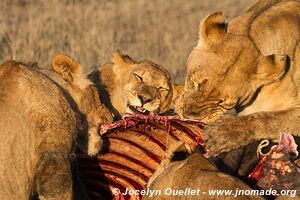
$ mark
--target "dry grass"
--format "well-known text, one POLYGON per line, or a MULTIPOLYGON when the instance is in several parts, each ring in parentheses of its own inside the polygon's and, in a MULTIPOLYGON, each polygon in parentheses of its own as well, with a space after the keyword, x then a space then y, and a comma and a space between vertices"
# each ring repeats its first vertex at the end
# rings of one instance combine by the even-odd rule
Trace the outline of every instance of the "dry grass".
POLYGON ((60 53, 71 55, 88 71, 98 65, 109 61, 113 51, 117 49, 132 56, 135 60, 149 59, 169 69, 176 81, 181 83, 184 79, 185 65, 188 54, 196 43, 199 22, 203 17, 212 12, 222 10, 229 19, 239 14, 256 1, 254 0, 149 0, 49 0, 1 0, 0 5, 0 62, 13 58, 19 60, 36 60, 43 66, 50 62, 51 57, 60 53))

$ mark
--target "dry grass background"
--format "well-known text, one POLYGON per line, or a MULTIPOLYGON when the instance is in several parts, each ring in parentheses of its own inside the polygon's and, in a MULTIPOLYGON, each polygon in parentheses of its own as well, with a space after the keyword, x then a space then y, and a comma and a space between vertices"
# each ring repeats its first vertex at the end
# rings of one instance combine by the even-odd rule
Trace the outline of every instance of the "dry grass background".
POLYGON ((223 11, 228 20, 241 13, 257 0, 97 0, 0 0, 0 62, 12 58, 23 61, 38 61, 41 67, 48 64, 52 56, 61 53, 71 55, 83 66, 87 72, 98 65, 109 61, 113 51, 118 49, 138 60, 149 59, 167 68, 177 82, 183 82, 187 57, 192 48, 197 42, 198 29, 199 21, 208 14, 215 11, 223 11))

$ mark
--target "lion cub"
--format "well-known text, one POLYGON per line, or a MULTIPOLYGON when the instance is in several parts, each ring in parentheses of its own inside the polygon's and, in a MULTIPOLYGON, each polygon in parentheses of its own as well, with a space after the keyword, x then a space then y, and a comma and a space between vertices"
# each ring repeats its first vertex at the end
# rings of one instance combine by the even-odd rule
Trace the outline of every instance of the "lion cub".
POLYGON ((183 86, 177 85, 173 85, 169 72, 162 67, 150 61, 146 60, 138 62, 135 61, 127 55, 123 55, 118 51, 112 55, 112 63, 108 63, 101 66, 90 74, 89 78, 96 84, 98 89, 101 93, 103 100, 118 119, 126 113, 151 114, 162 114, 174 107, 173 102, 179 93, 183 90, 183 86))
POLYGON ((52 59, 52 70, 45 70, 14 61, 7 61, 0 66, 0 139, 1 143, 0 148, 0 197, 4 200, 26 200, 36 196, 43 200, 49 199, 54 200, 73 200, 73 185, 71 171, 71 154, 74 150, 77 143, 81 149, 91 155, 97 153, 101 147, 101 139, 98 133, 99 125, 104 122, 112 121, 109 111, 103 106, 99 98, 97 90, 90 81, 85 78, 81 72, 80 66, 70 57, 59 54, 52 59))
POLYGON ((234 177, 218 171, 216 167, 207 160, 200 154, 195 153, 184 160, 171 162, 152 182, 149 187, 149 190, 153 192, 160 191, 159 195, 147 195, 143 197, 143 200, 171 200, 175 199, 180 200, 212 200, 220 198, 227 200, 239 199, 243 200, 250 199, 256 200, 263 199, 262 197, 255 195, 251 196, 239 195, 239 191, 249 191, 252 189, 240 180, 234 177), (232 191, 232 195, 214 195, 210 194, 211 190, 213 192, 217 190, 221 191, 223 190, 232 191))

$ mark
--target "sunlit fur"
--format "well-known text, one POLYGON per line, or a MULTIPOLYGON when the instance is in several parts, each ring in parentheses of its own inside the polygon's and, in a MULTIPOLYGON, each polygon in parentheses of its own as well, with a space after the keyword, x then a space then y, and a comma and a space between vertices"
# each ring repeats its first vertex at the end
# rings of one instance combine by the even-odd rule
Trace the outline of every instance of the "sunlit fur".
POLYGON ((5 200, 14 199, 30 199, 36 195, 41 199, 64 199, 69 200, 73 199, 73 184, 71 170, 72 154, 78 146, 82 151, 91 155, 98 153, 102 146, 102 142, 99 132, 99 126, 103 123, 110 123, 112 118, 109 112, 101 102, 97 90, 94 85, 81 74, 80 66, 70 57, 63 55, 53 57, 51 69, 44 69, 14 61, 8 61, 0 65, 0 138, 3 143, 0 147, 1 152, 0 159, 0 198, 5 200))
POLYGON ((187 69, 188 71, 185 86, 185 91, 178 103, 177 110, 182 117, 202 120, 207 123, 213 122, 229 110, 234 109, 238 109, 239 115, 247 115, 255 112, 264 111, 278 111, 288 109, 299 103, 297 96, 299 79, 298 70, 295 65, 298 47, 296 42, 299 37, 299 18, 290 13, 299 13, 299 1, 293 1, 288 2, 278 1, 260 1, 247 12, 226 25, 222 13, 215 13, 207 17, 201 24, 198 44, 191 53, 188 60, 187 69), (289 19, 289 23, 285 22, 289 19))
POLYGON ((122 116, 126 113, 135 113, 135 111, 131 109, 134 106, 147 110, 147 114, 160 114, 165 112, 171 108, 174 97, 179 92, 174 92, 171 78, 167 70, 156 64, 150 61, 144 60, 145 61, 136 62, 127 55, 123 55, 118 52, 113 55, 112 62, 101 66, 89 76, 96 84, 99 90, 101 91, 105 90, 108 94, 108 101, 111 105, 111 109, 115 111, 115 115, 122 116))
POLYGON ((200 25, 198 45, 192 50, 187 63, 187 74, 184 92, 179 99, 176 108, 181 117, 186 118, 198 119, 208 124, 204 130, 205 142, 207 149, 216 154, 240 148, 261 139, 277 139, 280 132, 289 132, 299 137, 300 131, 300 100, 299 95, 300 85, 300 2, 296 0, 260 0, 247 11, 227 24, 221 12, 214 13, 205 18, 200 25))

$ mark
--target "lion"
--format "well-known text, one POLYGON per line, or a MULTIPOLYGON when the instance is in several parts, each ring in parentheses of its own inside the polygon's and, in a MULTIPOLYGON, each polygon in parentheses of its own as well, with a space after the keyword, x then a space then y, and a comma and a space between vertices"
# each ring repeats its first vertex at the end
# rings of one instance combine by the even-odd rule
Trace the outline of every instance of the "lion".
POLYGON ((264 139, 276 140, 281 132, 289 132, 298 137, 300 136, 300 98, 299 94, 300 74, 300 2, 296 0, 260 0, 247 11, 227 24, 221 12, 214 13, 205 18, 200 25, 200 34, 198 43, 189 56, 187 67, 187 74, 184 91, 176 105, 176 109, 181 117, 200 120, 208 124, 204 130, 205 142, 207 148, 215 155, 243 147, 253 142, 264 139))
POLYGON ((205 200, 221 198, 226 200, 237 199, 245 200, 250 199, 256 200, 257 199, 264 199, 258 195, 239 195, 239 191, 249 191, 252 189, 240 180, 234 177, 219 171, 212 163, 207 160, 199 153, 194 153, 185 159, 178 161, 174 161, 167 165, 164 169, 151 183, 148 187, 150 191, 161 191, 161 194, 151 196, 150 192, 141 199, 146 200, 150 199, 157 200, 171 200, 175 199, 180 200, 191 200, 196 199, 201 200, 205 200), (210 191, 216 191, 214 190, 224 191, 224 190, 233 192, 229 195, 228 194, 216 195, 210 194, 210 191), (174 192, 170 193, 172 189, 174 192))
POLYGON ((137 62, 127 55, 123 55, 118 51, 112 55, 112 63, 108 63, 101 66, 97 69, 90 73, 89 77, 96 85, 105 103, 114 114, 115 118, 119 119, 127 113, 134 114, 142 114, 146 115, 153 114, 162 114, 173 109, 174 109, 174 102, 176 98, 183 90, 183 85, 173 85, 169 72, 164 68, 148 60, 137 62))
POLYGON ((52 60, 52 70, 42 69, 32 65, 28 65, 14 61, 6 61, 0 67, 0 139, 3 143, 0 147, 0 198, 6 200, 16 199, 25 200, 37 197, 42 200, 52 199, 50 200, 73 199, 73 187, 71 170, 72 160, 72 155, 77 145, 90 155, 96 154, 101 148, 101 139, 98 133, 99 125, 113 120, 109 111, 104 107, 99 98, 97 89, 81 72, 81 67, 70 57, 63 55, 57 55, 52 60))

